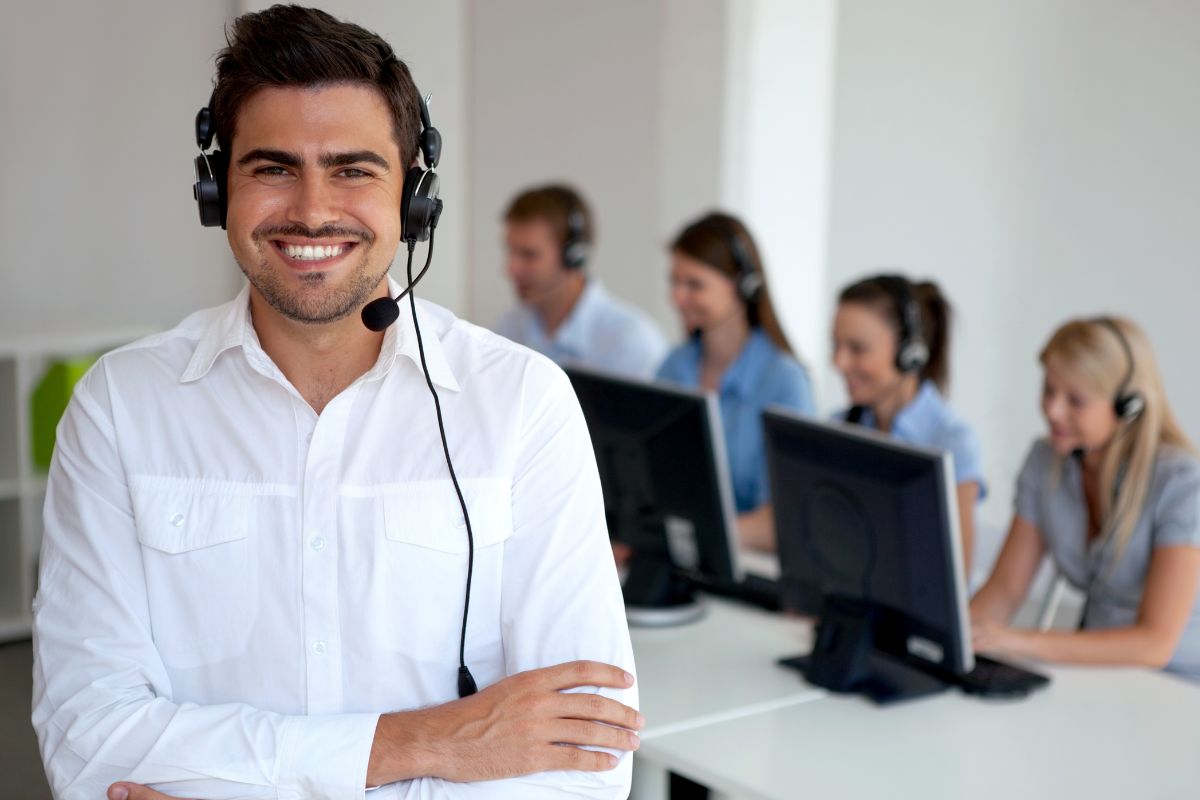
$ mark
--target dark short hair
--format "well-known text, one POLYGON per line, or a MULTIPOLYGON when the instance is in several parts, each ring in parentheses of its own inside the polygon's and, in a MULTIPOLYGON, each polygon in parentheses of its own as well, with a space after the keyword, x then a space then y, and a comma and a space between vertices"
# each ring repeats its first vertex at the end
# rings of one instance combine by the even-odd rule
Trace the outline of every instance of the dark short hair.
POLYGON ((590 245, 594 240, 594 223, 591 211, 581 194, 572 187, 562 184, 550 184, 524 190, 511 201, 504 215, 504 222, 526 222, 534 220, 543 220, 550 224, 559 247, 565 245, 569 234, 569 216, 576 212, 582 221, 579 240, 590 245))
POLYGON ((230 152, 239 111, 246 100, 260 89, 271 87, 309 87, 340 84, 358 84, 376 88, 389 107, 393 121, 393 133, 405 168, 415 160, 421 127, 418 91, 406 65, 397 58, 390 45, 381 37, 357 25, 339 20, 320 10, 291 5, 275 5, 263 11, 239 16, 226 31, 227 46, 215 57, 217 70, 211 108, 216 121, 217 139, 226 152, 230 152))

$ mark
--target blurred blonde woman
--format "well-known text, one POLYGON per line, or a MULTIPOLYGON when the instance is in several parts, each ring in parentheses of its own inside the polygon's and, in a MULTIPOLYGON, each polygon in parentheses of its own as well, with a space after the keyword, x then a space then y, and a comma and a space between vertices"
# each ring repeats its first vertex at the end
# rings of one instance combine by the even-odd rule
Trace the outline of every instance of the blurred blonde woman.
POLYGON ((1035 442, 1018 477, 1015 518, 992 575, 970 604, 976 649, 1053 661, 1162 668, 1200 681, 1200 610, 1197 606, 1197 588, 1200 583, 1200 462, 1169 407, 1156 361, 1144 333, 1129 320, 1105 317, 1069 322, 1055 332, 1040 354, 1044 375, 1041 405, 1050 435, 1035 442), (1063 576, 1087 595, 1081 629, 1070 632, 1019 630, 1008 626, 1047 550, 1063 576))

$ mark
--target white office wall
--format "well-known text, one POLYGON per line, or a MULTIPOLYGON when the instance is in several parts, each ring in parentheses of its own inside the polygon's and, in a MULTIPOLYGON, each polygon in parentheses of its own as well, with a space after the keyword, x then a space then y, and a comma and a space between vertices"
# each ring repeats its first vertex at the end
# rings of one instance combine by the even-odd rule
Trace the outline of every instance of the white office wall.
POLYGON ((1195 155, 1200 133, 1200 4, 1183 0, 1153 0, 1137 3, 1085 0, 971 0, 842 0, 839 5, 828 278, 832 291, 863 273, 890 266, 937 279, 959 310, 954 347, 952 401, 980 432, 993 493, 984 510, 985 520, 1004 522, 1010 513, 1013 479, 1030 440, 1043 429, 1037 407, 1040 379, 1035 354, 1056 324, 1070 316, 1108 312, 1127 314, 1144 324, 1158 350, 1172 400, 1192 438, 1200 439, 1200 373, 1195 372, 1196 303, 1200 293, 1200 162, 1195 155))
MULTIPOLYGON (((826 283, 830 142, 832 131, 834 54, 836 49, 836 3, 832 0, 755 0, 728 4, 726 25, 730 54, 725 65, 728 96, 725 106, 726 130, 721 166, 723 203, 746 221, 759 244, 776 309, 796 355, 810 367, 826 360, 828 336, 822 317, 828 290, 826 283)), ((818 384, 825 377, 820 369, 811 370, 818 384)))
POLYGON ((669 305, 667 285, 668 254, 665 249, 684 225, 711 209, 729 207, 720 169, 732 134, 728 109, 736 94, 727 79, 734 46, 728 25, 731 4, 725 0, 662 0, 659 41, 659 80, 657 100, 658 171, 655 189, 659 202, 654 246, 637 268, 618 275, 625 282, 633 299, 654 311, 672 342, 684 335, 676 312, 669 305), (649 288, 638 293, 639 282, 649 288))
POLYGON ((667 302, 665 245, 682 222, 720 201, 719 172, 724 119, 724 0, 615 0, 603 3, 565 3, 554 0, 518 0, 502 3, 474 0, 468 3, 471 35, 472 241, 470 316, 489 325, 512 303, 511 289, 504 277, 501 214, 515 192, 534 183, 563 179, 581 188, 595 209, 598 237, 591 268, 614 293, 646 308, 672 337, 678 336, 678 321, 667 302))
POLYGON ((561 180, 576 186, 591 203, 598 235, 590 266, 618 296, 653 300, 662 280, 647 280, 661 265, 646 262, 655 247, 657 203, 656 132, 658 5, 629 0, 600 3, 564 3, 551 0, 517 0, 502 3, 474 0, 470 3, 472 158, 475 168, 471 193, 474 224, 470 314, 473 320, 489 326, 512 302, 512 292, 503 275, 502 213, 513 193, 532 184, 561 180), (631 293, 627 274, 635 275, 637 294, 631 293))
POLYGON ((219 47, 231 4, 206 0, 160 3, 149 0, 117 0, 101 3, 44 0, 6 6, 0 33, 0 207, 0 277, 0 337, 172 324, 191 310, 221 302, 232 294, 240 277, 221 231, 201 228, 192 197, 195 113, 208 97, 212 55, 219 47))

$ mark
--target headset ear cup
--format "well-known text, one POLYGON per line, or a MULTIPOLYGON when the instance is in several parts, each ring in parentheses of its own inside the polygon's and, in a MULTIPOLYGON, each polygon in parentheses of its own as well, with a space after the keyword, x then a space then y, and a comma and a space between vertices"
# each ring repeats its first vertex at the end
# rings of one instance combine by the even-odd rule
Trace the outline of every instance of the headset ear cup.
POLYGON ((439 182, 437 175, 431 170, 425 170, 418 167, 412 167, 407 171, 402 194, 401 216, 402 226, 402 238, 406 241, 426 241, 429 237, 437 210, 439 182))
POLYGON ((897 369, 904 373, 916 372, 925 367, 929 360, 929 351, 926 345, 920 341, 909 341, 902 344, 897 352, 896 363, 897 369))
POLYGON ((737 286, 738 294, 745 303, 750 304, 756 302, 763 288, 764 282, 760 273, 756 271, 750 271, 742 274, 738 279, 737 286))
POLYGON ((206 227, 226 227, 226 178, 227 172, 226 159, 220 150, 212 153, 196 157, 195 162, 196 181, 193 187, 193 196, 197 203, 201 224, 206 227))
POLYGON ((1145 402, 1144 398, 1140 392, 1132 392, 1119 396, 1114 402, 1114 410, 1118 418, 1127 422, 1132 421, 1138 417, 1144 410, 1145 406, 1145 402))
POLYGON ((589 247, 587 243, 582 241, 572 241, 563 249, 563 262, 564 266, 570 269, 580 269, 585 265, 589 256, 589 247))

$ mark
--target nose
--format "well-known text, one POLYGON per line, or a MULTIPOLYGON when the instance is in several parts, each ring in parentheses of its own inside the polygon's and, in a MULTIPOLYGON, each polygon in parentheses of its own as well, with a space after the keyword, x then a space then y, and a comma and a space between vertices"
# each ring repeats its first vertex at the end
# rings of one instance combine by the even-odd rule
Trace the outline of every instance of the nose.
POLYGON ((1063 399, 1055 395, 1044 396, 1042 402, 1042 409, 1044 417, 1051 423, 1057 423, 1062 421, 1065 416, 1065 403, 1063 399))
POLYGON ((505 272, 509 279, 516 279, 519 275, 521 271, 519 260, 514 254, 510 253, 505 257, 505 272))
POLYGON ((671 301, 676 308, 681 309, 687 304, 687 291, 685 287, 672 283, 669 290, 671 301))
POLYGON ((338 217, 334 193, 322 177, 303 176, 296 182, 289 207, 289 220, 307 226, 311 231, 336 221, 338 217))
POLYGON ((844 373, 848 372, 849 368, 849 358, 844 348, 835 345, 832 356, 832 362, 834 366, 839 372, 844 373))

